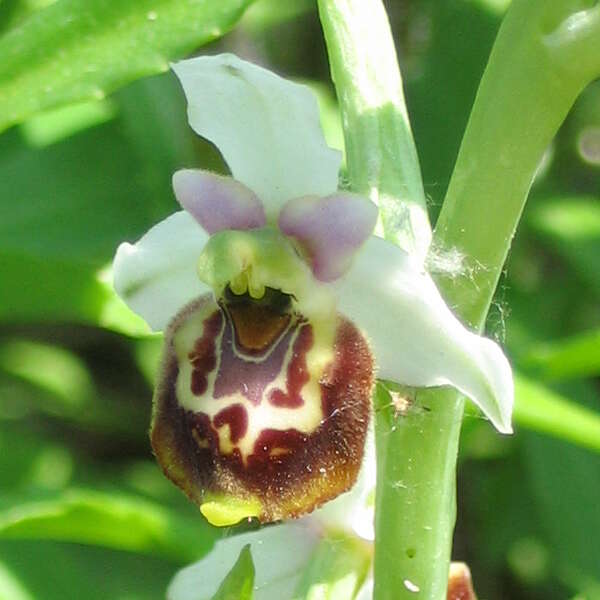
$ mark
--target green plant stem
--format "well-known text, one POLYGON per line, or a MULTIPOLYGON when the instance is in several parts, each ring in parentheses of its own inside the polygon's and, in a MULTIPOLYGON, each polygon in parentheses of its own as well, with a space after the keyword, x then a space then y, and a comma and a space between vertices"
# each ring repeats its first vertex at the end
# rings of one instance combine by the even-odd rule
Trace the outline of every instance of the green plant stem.
POLYGON ((386 238, 424 259, 430 244, 431 234, 419 164, 405 105, 401 78, 393 40, 384 6, 380 0, 318 0, 319 12, 327 44, 332 77, 335 84, 343 120, 347 166, 352 190, 370 197, 380 208, 380 231, 386 238))
MULTIPOLYGON (((463 276, 437 278, 445 298, 459 316, 479 330, 483 327, 489 306, 537 168, 547 147, 581 90, 600 73, 600 47, 599 8, 591 1, 586 12, 582 2, 514 0, 500 31, 481 83, 434 236, 435 249, 445 251, 457 248, 465 257, 467 269, 463 276), (574 12, 578 12, 576 34, 573 26, 574 12)), ((376 530, 399 540, 416 539, 409 559, 405 541, 396 567, 421 589, 418 597, 436 600, 444 598, 453 527, 454 475, 457 448, 464 403, 459 395, 449 389, 436 392, 419 392, 416 401, 417 409, 432 408, 426 415, 411 414, 387 436, 385 427, 394 409, 384 405, 378 413, 378 438, 384 438, 386 458, 378 477, 377 502, 381 523, 376 530), (402 515, 390 524, 385 515, 392 510, 394 501, 402 504, 402 515), (395 482, 403 482, 406 486, 394 500, 395 482)), ((392 563, 382 555, 383 567, 378 569, 376 548, 376 598, 404 597, 389 592, 399 581, 386 581, 392 563)))
POLYGON ((436 280, 445 298, 458 314, 476 329, 482 328, 516 228, 535 174, 545 152, 572 105, 584 87, 600 74, 600 6, 593 0, 514 0, 502 24, 479 88, 443 206, 435 229, 434 246, 442 252, 457 249, 465 258, 465 271, 457 277, 441 276, 436 280))
MULTIPOLYGON (((433 243, 437 253, 457 249, 465 258, 464 272, 456 277, 439 274, 436 279, 442 293, 459 317, 478 330, 482 329, 515 232, 539 164, 551 141, 581 91, 600 74, 600 6, 593 0, 513 0, 496 40, 480 85, 442 209, 435 229, 433 243)), ((447 392, 450 408, 440 430, 448 440, 448 451, 454 454, 465 402, 454 392, 447 392)), ((422 597, 440 600, 446 597, 438 585, 422 597)), ((445 538, 450 548, 453 523, 445 522, 449 535, 437 535, 442 544, 445 538)), ((444 476, 453 477, 452 471, 440 472, 440 482, 448 486, 444 476)), ((388 452, 402 447, 403 440, 397 438, 388 452)), ((428 467, 423 460, 416 468, 428 467)), ((447 515, 441 502, 440 514, 447 515)))
MULTIPOLYGON (((458 249, 465 258, 465 273, 459 277, 437 276, 447 302, 473 327, 481 329, 534 176, 543 154, 582 88, 600 73, 600 7, 592 0, 513 0, 496 42, 482 80, 434 238, 436 252, 458 249)), ((399 419, 393 397, 380 387, 376 398, 377 484, 376 499, 375 600, 445 599, 455 508, 455 471, 464 400, 452 390, 420 391, 415 394, 413 407, 399 419)), ((424 207, 418 163, 402 97, 401 82, 385 12, 379 0, 319 0, 319 7, 343 118, 351 186, 357 191, 379 197, 385 237, 417 252, 430 240, 421 225, 407 233, 406 225, 416 221, 399 219, 408 196, 408 211, 424 207)))
POLYGON ((441 600, 446 598, 449 563, 456 509, 455 494, 455 472, 463 405, 463 400, 452 390, 418 390, 412 408, 400 417, 388 392, 380 384, 375 399, 376 421, 377 475, 375 529, 376 533, 374 598, 387 600, 421 598, 441 600))
MULTIPOLYGON (((385 238, 423 256, 429 247, 430 234, 418 161, 404 103, 402 84, 386 14, 381 2, 360 0, 319 0, 319 8, 328 48, 332 73, 341 107, 347 153, 347 164, 352 190, 370 195, 379 204, 385 238), (397 219, 401 214, 410 215, 408 219, 397 219)), ((400 423, 385 388, 379 387, 376 399, 376 433, 377 463, 375 571, 375 600, 414 598, 416 589, 422 590, 422 597, 441 598, 446 594, 449 556, 455 513, 455 470, 462 402, 447 391, 448 400, 437 403, 436 410, 428 412, 432 392, 419 392, 416 406, 400 423)))

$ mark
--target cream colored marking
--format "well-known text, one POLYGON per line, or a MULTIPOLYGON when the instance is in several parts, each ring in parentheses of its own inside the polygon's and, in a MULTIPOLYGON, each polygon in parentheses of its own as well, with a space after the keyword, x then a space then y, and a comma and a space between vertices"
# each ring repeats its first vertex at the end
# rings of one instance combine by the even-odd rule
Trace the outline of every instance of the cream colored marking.
POLYGON ((280 456, 289 454, 291 451, 289 448, 273 447, 270 452, 270 456, 277 457, 275 456, 280 456))
POLYGON ((275 407, 267 399, 270 392, 276 388, 288 393, 286 382, 288 366, 293 356, 293 346, 301 330, 300 326, 295 332, 288 348, 280 371, 274 381, 266 387, 262 401, 257 407, 239 392, 214 400, 214 386, 221 359, 219 348, 225 327, 222 327, 217 340, 217 364, 215 370, 209 374, 207 391, 201 396, 195 396, 191 391, 191 379, 193 368, 188 356, 194 346, 196 340, 201 337, 203 329, 202 321, 217 308, 213 304, 210 309, 203 310, 198 314, 192 314, 175 334, 174 345, 180 368, 176 386, 178 402, 185 409, 206 415, 212 420, 221 411, 235 404, 240 404, 245 407, 248 417, 248 427, 245 435, 233 445, 230 439, 230 428, 227 423, 217 429, 220 451, 224 454, 231 454, 235 448, 239 449, 243 462, 253 453, 255 443, 262 431, 268 429, 283 431, 289 429, 294 429, 308 435, 315 431, 322 422, 324 417, 322 410, 320 380, 324 368, 333 358, 332 346, 323 345, 324 340, 332 340, 329 335, 318 334, 313 325, 314 345, 306 355, 307 369, 310 376, 309 380, 300 391, 305 403, 298 408, 275 407))
POLYGON ((221 328, 214 341, 216 364, 214 369, 206 374, 207 380, 207 389, 204 395, 200 397, 195 396, 191 391, 191 382, 193 370, 193 366, 189 358, 189 354, 194 348, 196 341, 201 338, 204 332, 204 321, 220 308, 214 303, 207 303, 204 310, 192 314, 180 327, 174 336, 174 346, 179 368, 179 373, 176 384, 176 395, 179 405, 188 410, 196 412, 207 413, 203 410, 198 410, 195 401, 205 397, 212 398, 215 381, 220 368, 221 358, 221 344, 225 329, 225 319, 221 318, 221 328))
POLYGON ((236 446, 231 441, 231 430, 229 425, 230 424, 226 423, 217 429, 218 436, 219 442, 219 450, 221 454, 228 455, 232 454, 236 446))

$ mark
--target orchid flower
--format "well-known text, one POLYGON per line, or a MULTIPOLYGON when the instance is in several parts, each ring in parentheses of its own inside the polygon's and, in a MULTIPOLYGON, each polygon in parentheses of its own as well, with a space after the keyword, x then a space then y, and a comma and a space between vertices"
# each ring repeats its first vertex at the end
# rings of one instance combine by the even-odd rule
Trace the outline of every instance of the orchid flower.
MULTIPOLYGON (((373 435, 368 435, 363 464, 357 482, 350 492, 343 494, 323 507, 300 519, 224 538, 218 541, 212 551, 202 559, 180 570, 171 581, 167 593, 167 600, 210 600, 215 597, 221 583, 234 567, 236 559, 244 547, 249 546, 255 572, 252 599, 257 600, 302 600, 312 598, 337 598, 347 600, 372 600, 374 581, 372 569, 374 532, 373 523, 374 512, 375 452, 373 435)), ((447 600, 476 600, 468 567, 462 563, 452 563, 450 567, 447 600)), ((409 592, 418 592, 418 584, 406 579, 403 584, 409 592)))
POLYGON ((303 515, 351 488, 360 470, 370 414, 370 398, 375 377, 414 387, 452 385, 476 403, 500 432, 510 433, 513 392, 511 369, 499 345, 464 328, 444 302, 421 259, 372 234, 378 217, 377 207, 365 197, 337 189, 341 154, 327 147, 320 128, 317 104, 309 90, 229 54, 181 61, 173 66, 187 96, 190 127, 217 146, 231 171, 231 178, 192 168, 175 173, 172 186, 182 209, 155 226, 135 244, 122 243, 114 259, 114 286, 119 296, 155 330, 166 330, 162 370, 155 394, 151 437, 156 456, 167 476, 183 489, 213 524, 228 525, 252 515, 265 522, 303 515))

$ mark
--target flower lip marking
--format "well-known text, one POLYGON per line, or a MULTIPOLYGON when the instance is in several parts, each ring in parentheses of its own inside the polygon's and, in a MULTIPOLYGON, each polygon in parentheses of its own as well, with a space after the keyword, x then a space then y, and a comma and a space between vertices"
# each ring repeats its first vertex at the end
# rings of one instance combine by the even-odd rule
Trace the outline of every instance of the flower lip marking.
POLYGON ((235 404, 224 409, 214 417, 213 422, 216 428, 220 428, 227 423, 229 427, 230 443, 235 444, 246 434, 248 423, 248 416, 246 410, 242 404, 235 404))
POLYGON ((211 372, 217 365, 215 338, 222 327, 223 318, 219 312, 215 312, 205 323, 205 329, 201 338, 197 340, 192 351, 188 353, 188 357, 193 367, 191 379, 191 390, 194 395, 199 396, 205 393, 208 386, 207 374, 211 372))
MULTIPOLYGON (((237 320, 231 319, 227 306, 220 303, 219 307, 225 320, 225 326, 219 341, 220 360, 212 392, 215 399, 227 398, 239 393, 255 405, 260 404, 268 385, 274 380, 284 367, 289 346, 297 336, 299 324, 297 319, 293 319, 294 323, 288 326, 277 335, 281 327, 282 316, 265 305, 260 308, 237 313, 237 320), (243 316, 256 317, 255 312, 259 312, 258 323, 266 323, 262 331, 254 323, 245 323, 243 330, 246 342, 252 346, 257 345, 251 335, 254 331, 258 332, 259 342, 262 347, 260 351, 251 350, 247 352, 247 345, 236 344, 236 340, 240 337, 237 323, 244 321, 243 316), (265 335, 265 331, 271 331, 271 336, 265 335), (270 321, 276 323, 272 326, 268 325, 270 321)), ((292 315, 287 312, 288 322, 292 322, 292 315)))
POLYGON ((292 408, 296 408, 304 404, 304 400, 302 396, 302 388, 308 383, 310 376, 306 363, 306 355, 313 344, 313 334, 311 325, 302 325, 292 348, 293 353, 287 369, 287 392, 279 388, 271 390, 269 397, 269 402, 276 406, 292 408))
POLYGON ((353 484, 359 470, 369 417, 370 396, 373 383, 373 361, 366 341, 349 321, 338 316, 331 360, 323 367, 314 328, 319 326, 294 312, 291 300, 268 288, 263 299, 256 301, 247 294, 239 297, 227 292, 218 304, 208 296, 200 298, 181 311, 167 331, 161 383, 157 388, 151 438, 156 455, 166 474, 199 504, 207 493, 259 500, 262 508, 259 518, 265 521, 300 515, 345 491, 353 484), (244 330, 242 347, 238 349, 235 320, 227 317, 232 305, 239 307, 249 302, 256 304, 237 313, 237 322, 259 311, 270 337, 261 328, 259 344, 252 337, 252 325, 244 330), (194 394, 192 385, 197 367, 202 368, 201 378, 206 384, 203 394, 194 394), (261 354, 244 354, 247 346, 252 350, 260 346, 261 354), (289 325, 282 329, 281 314, 289 316, 289 325), (213 353, 216 357, 214 369, 210 370, 213 353), (271 317, 276 325, 268 325, 271 317))

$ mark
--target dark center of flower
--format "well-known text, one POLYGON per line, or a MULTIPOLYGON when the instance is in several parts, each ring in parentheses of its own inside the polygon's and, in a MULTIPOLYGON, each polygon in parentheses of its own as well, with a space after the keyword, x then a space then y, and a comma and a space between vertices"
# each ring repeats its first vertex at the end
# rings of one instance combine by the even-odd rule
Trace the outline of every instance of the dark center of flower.
POLYGON ((247 293, 235 294, 228 286, 217 304, 208 296, 202 297, 182 310, 167 331, 163 379, 157 390, 156 406, 152 435, 154 449, 167 474, 200 504, 205 492, 244 498, 258 498, 262 506, 261 520, 268 520, 302 514, 347 489, 354 480, 359 469, 368 420, 373 365, 367 343, 351 323, 333 314, 335 337, 331 337, 332 322, 322 325, 298 313, 292 296, 268 287, 259 299, 247 293))
POLYGON ((251 354, 263 352, 276 342, 285 330, 289 327, 291 319, 292 304, 290 296, 272 288, 265 288, 265 295, 259 299, 252 298, 248 292, 238 296, 227 287, 221 305, 231 320, 235 334, 235 340, 238 348, 251 354))

